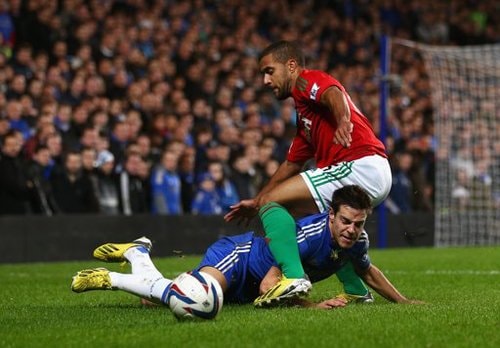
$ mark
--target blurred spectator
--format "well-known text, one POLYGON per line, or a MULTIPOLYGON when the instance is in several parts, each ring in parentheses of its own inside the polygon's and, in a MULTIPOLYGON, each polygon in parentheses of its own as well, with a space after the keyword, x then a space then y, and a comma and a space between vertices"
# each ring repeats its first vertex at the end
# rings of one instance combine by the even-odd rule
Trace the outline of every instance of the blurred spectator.
POLYGON ((57 113, 54 119, 54 123, 59 132, 63 135, 67 133, 70 130, 71 126, 72 109, 71 105, 67 104, 60 104, 58 108, 57 113))
POLYGON ((36 148, 41 145, 46 145, 48 137, 56 133, 56 127, 51 123, 47 123, 41 124, 37 127, 37 130, 35 134, 29 137, 26 141, 24 145, 24 153, 26 158, 31 159, 36 148))
POLYGON ((92 183, 88 176, 83 173, 81 153, 74 151, 69 151, 64 157, 63 167, 55 170, 51 178, 51 181, 56 202, 62 213, 94 213, 99 211, 99 206, 92 183))
POLYGON ((126 148, 130 138, 129 135, 130 127, 128 123, 124 122, 117 122, 113 127, 110 137, 110 144, 109 149, 113 154, 115 158, 115 162, 121 165, 124 157, 126 148))
POLYGON ((98 153, 95 165, 96 167, 96 181, 95 185, 96 187, 95 191, 97 196, 97 200, 99 205, 99 212, 108 215, 117 215, 120 213, 119 204, 119 192, 116 183, 116 178, 114 174, 114 157, 112 153, 106 150, 105 150, 98 153))
POLYGON ((235 186, 237 192, 240 199, 248 199, 253 197, 257 194, 256 189, 253 184, 253 177, 255 176, 255 172, 251 165, 250 160, 243 154, 236 155, 232 165, 234 169, 231 176, 231 179, 235 186))
POLYGON ((392 213, 398 214, 401 213, 407 213, 412 211, 412 202, 413 186, 409 174, 412 164, 412 157, 410 153, 406 152, 403 152, 396 154, 396 158, 393 164, 392 187, 389 196, 390 203, 387 204, 392 213))
POLYGON ((195 193, 191 208, 191 213, 195 215, 219 215, 223 213, 223 209, 221 205, 221 201, 216 189, 216 184, 210 173, 205 173, 200 176, 198 188, 195 193))
MULTIPOLYGON (((3 24, 0 28, 0 107, 9 124, 0 117, 0 136, 10 128, 21 130, 25 140, 37 134, 22 150, 28 157, 43 140, 36 140, 41 133, 49 133, 44 119, 50 113, 59 135, 50 134, 45 141, 55 162, 60 164, 61 150, 81 150, 80 140, 99 151, 110 150, 116 158, 116 172, 122 171, 130 142, 139 147, 142 156, 141 175, 148 175, 151 165, 158 164, 165 145, 174 140, 196 148, 194 176, 206 173, 210 161, 222 161, 227 175, 234 176, 241 198, 249 197, 266 178, 267 160, 255 161, 255 145, 268 157, 268 138, 274 138, 272 158, 283 162, 295 131, 296 111, 290 100, 280 104, 263 90, 255 56, 270 42, 282 39, 299 40, 313 68, 327 71, 345 84, 355 102, 367 115, 372 115, 371 123, 378 129, 378 88, 375 77, 378 66, 378 41, 382 34, 408 39, 448 45, 463 44, 496 43, 500 36, 496 2, 438 2, 426 0, 406 6, 396 1, 369 2, 309 1, 248 2, 237 0, 215 8, 213 1, 175 2, 110 1, 101 2, 60 2, 18 1, 0 2, 0 15, 3 24), (99 135, 96 144, 91 145, 83 134, 88 127, 98 129, 99 135), (246 160, 236 160, 241 152, 247 152, 246 160), (298 17, 305 13, 308 21, 298 17), (240 169, 231 168, 235 162, 240 169), (122 8, 128 11, 125 19, 122 8)), ((391 86, 390 111, 390 135, 395 144, 389 154, 409 152, 414 162, 408 174, 414 185, 414 210, 432 209, 434 146, 423 145, 428 140, 434 143, 429 83, 423 63, 415 50, 393 44, 391 51, 391 75, 401 80, 391 86)), ((190 206, 188 199, 183 189, 184 207, 190 206)), ((466 112, 465 106, 458 114, 466 112)))
POLYGON ((9 86, 8 90, 6 94, 6 98, 9 100, 17 100, 21 99, 21 98, 26 91, 26 79, 24 75, 18 74, 13 77, 9 86))
POLYGON ((15 40, 15 29, 13 20, 9 12, 9 7, 8 2, 4 0, 0 2, 0 35, 4 43, 8 47, 12 47, 15 40))
POLYGON ((280 163, 278 160, 274 159, 270 159, 265 163, 263 173, 263 179, 261 185, 258 189, 260 191, 269 181, 271 177, 272 177, 279 167, 280 163))
POLYGON ((85 81, 83 77, 76 76, 71 82, 69 89, 62 95, 61 99, 61 103, 66 104, 72 107, 79 105, 83 101, 84 95, 85 85, 85 81))
POLYGON ((63 149, 62 138, 58 133, 49 134, 46 140, 46 145, 49 150, 52 161, 55 165, 62 165, 62 153, 63 149))
POLYGON ((26 214, 30 212, 30 196, 33 185, 26 174, 20 155, 22 144, 20 133, 14 130, 12 130, 6 133, 1 140, 0 175, 0 215, 9 215, 26 214))
POLYGON ((26 120, 22 118, 22 106, 20 102, 16 100, 12 100, 7 102, 6 113, 7 118, 8 118, 11 130, 12 129, 20 131, 25 141, 31 136, 31 129, 29 125, 26 120))
POLYGON ((82 159, 82 168, 84 175, 86 175, 90 178, 94 177, 95 175, 96 170, 97 152, 94 148, 90 147, 84 147, 80 152, 82 159))
POLYGON ((95 149, 97 144, 98 136, 99 134, 97 129, 91 126, 86 126, 82 131, 77 148, 74 149, 79 150, 80 150, 86 147, 95 149))
POLYGON ((465 170, 459 169, 456 173, 456 179, 453 185, 451 193, 451 198, 453 199, 454 207, 461 211, 465 211, 469 208, 471 196, 471 191, 472 181, 465 170))
MULTIPOLYGON (((9 123, 7 118, 0 116, 0 138, 4 137, 10 129, 10 123, 9 123)), ((1 150, 1 145, 0 148, 1 150)))
POLYGON ((31 191, 31 209, 33 213, 51 216, 59 212, 59 208, 54 197, 50 177, 52 170, 50 152, 46 146, 42 145, 38 145, 34 151, 32 159, 28 164, 27 174, 33 184, 33 188, 31 191))
POLYGON ((32 64, 32 50, 31 46, 27 43, 23 43, 16 50, 12 60, 11 65, 15 74, 19 74, 23 75, 27 79, 31 79, 33 76, 33 72, 31 68, 32 64))
POLYGON ((155 168, 153 170, 151 175, 152 197, 152 212, 157 214, 178 215, 182 213, 181 190, 181 183, 178 171, 178 157, 173 151, 165 151, 162 155, 160 164, 155 168))
POLYGON ((214 189, 218 197, 219 203, 221 209, 222 215, 230 211, 230 206, 231 206, 239 202, 239 197, 234 184, 226 176, 222 162, 210 162, 208 165, 208 173, 211 179, 215 184, 214 189))
POLYGON ((208 162, 212 160, 216 160, 216 153, 217 141, 214 140, 212 131, 208 128, 201 128, 196 135, 196 143, 195 147, 196 151, 195 166, 195 171, 198 173, 204 172, 207 170, 208 162))
POLYGON ((144 161, 138 154, 132 153, 126 156, 124 164, 124 169, 118 176, 118 181, 120 204, 121 211, 124 215, 141 214, 150 212, 149 204, 150 198, 148 191, 149 188, 140 176, 141 165, 144 161))
POLYGON ((181 183, 181 197, 183 212, 186 213, 191 213, 191 207, 195 191, 195 157, 194 150, 184 151, 179 160, 179 172, 181 183))

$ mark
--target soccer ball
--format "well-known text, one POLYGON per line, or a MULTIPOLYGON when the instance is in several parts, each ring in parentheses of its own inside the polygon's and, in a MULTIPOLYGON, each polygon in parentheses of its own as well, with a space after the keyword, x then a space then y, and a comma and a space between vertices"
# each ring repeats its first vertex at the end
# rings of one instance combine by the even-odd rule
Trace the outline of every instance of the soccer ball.
POLYGON ((189 271, 181 274, 173 280, 167 299, 170 308, 174 315, 179 319, 214 319, 222 308, 223 300, 223 291, 216 279, 204 272, 194 271, 189 271))

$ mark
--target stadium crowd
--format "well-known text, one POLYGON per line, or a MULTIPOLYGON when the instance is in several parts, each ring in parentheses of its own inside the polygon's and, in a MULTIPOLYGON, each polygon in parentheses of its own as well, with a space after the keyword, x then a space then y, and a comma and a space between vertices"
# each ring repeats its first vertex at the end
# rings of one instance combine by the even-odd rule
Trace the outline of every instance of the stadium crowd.
MULTIPOLYGON (((378 132, 379 126, 379 39, 382 34, 433 44, 470 44, 499 42, 498 9, 494 1, 381 1, 351 0, 337 1, 193 0, 189 1, 137 0, 0 0, 0 215, 77 213, 130 214, 144 213, 171 214, 224 214, 237 200, 253 197, 285 158, 295 127, 295 110, 292 102, 279 103, 263 86, 256 59, 260 51, 271 42, 282 39, 299 40, 306 54, 309 67, 327 71, 340 81, 378 132)), ((393 169, 393 187, 387 204, 393 213, 433 209, 435 150, 429 83, 422 61, 415 50, 395 45, 392 49, 392 80, 386 145, 393 169)))

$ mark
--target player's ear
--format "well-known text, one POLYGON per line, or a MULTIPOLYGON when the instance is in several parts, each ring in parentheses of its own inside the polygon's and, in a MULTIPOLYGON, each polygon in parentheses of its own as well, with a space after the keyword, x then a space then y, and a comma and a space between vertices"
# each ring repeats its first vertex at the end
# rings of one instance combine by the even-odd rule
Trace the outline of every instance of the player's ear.
POLYGON ((329 217, 333 219, 335 215, 334 211, 332 207, 330 207, 328 211, 329 215, 329 217))
POLYGON ((287 62, 287 67, 290 72, 290 73, 294 73, 297 69, 298 65, 296 60, 294 59, 289 59, 287 62))

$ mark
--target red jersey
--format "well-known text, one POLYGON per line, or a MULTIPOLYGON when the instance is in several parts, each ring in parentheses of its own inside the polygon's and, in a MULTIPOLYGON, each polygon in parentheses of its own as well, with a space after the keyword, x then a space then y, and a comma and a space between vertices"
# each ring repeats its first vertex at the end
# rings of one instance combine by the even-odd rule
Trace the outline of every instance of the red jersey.
POLYGON ((311 158, 315 158, 317 167, 321 168, 337 164, 344 161, 352 161, 367 156, 376 154, 386 157, 384 144, 375 136, 372 128, 367 119, 354 104, 342 85, 336 79, 324 72, 316 70, 304 70, 299 76, 292 93, 297 113, 297 132, 290 147, 287 160, 291 162, 303 163, 311 158), (347 147, 334 143, 334 135, 337 128, 337 122, 331 111, 319 102, 322 94, 330 86, 335 86, 341 90, 346 97, 350 110, 350 120, 353 125, 351 146, 347 147))

